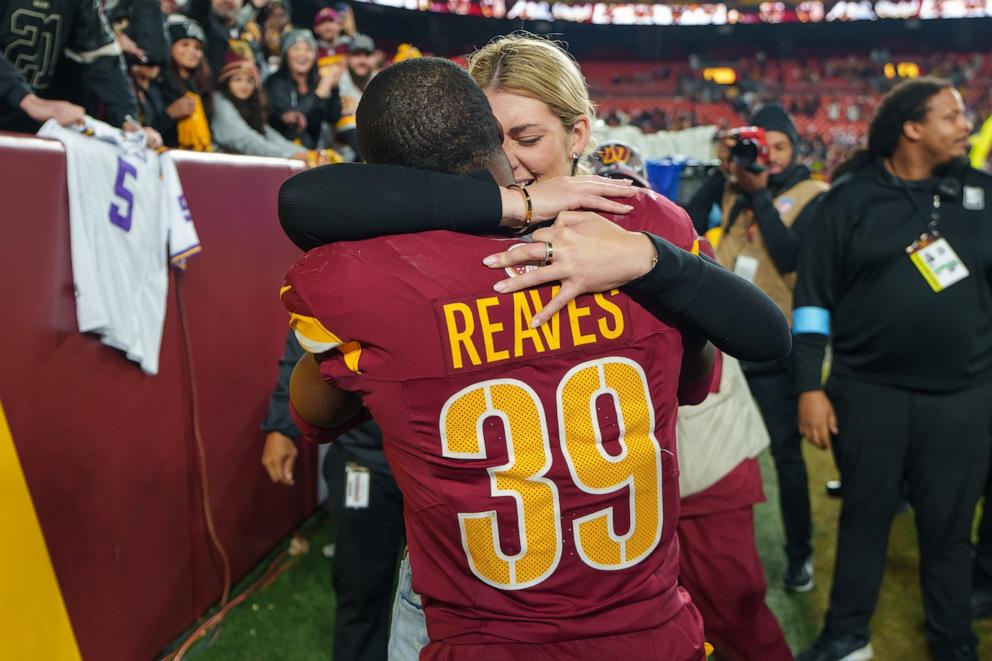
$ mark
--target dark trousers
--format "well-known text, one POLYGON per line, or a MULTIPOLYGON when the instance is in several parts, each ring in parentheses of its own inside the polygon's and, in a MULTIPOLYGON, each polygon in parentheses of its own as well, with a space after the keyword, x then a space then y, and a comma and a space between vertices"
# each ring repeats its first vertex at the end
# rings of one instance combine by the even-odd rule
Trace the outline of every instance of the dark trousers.
POLYGON ((384 661, 386 657, 395 577, 404 535, 401 495, 392 477, 379 471, 370 471, 369 506, 361 509, 345 508, 346 466, 352 460, 339 444, 331 444, 322 468, 329 488, 329 507, 336 530, 336 548, 332 572, 332 583, 336 598, 336 609, 332 657, 337 661, 384 661))
POLYGON ((831 377, 826 390, 836 410, 840 432, 833 440, 833 449, 843 486, 835 568, 826 621, 827 631, 870 637, 869 622, 874 611, 884 573, 891 522, 901 503, 903 481, 907 484, 909 501, 915 513, 920 551, 920 576, 928 642, 935 658, 974 658, 977 640, 971 629, 970 606, 971 578, 970 531, 976 503, 985 485, 989 461, 992 384, 952 393, 928 393, 903 390, 853 379, 831 377))
POLYGON ((812 552, 811 539, 812 528, 807 473, 801 449, 802 440, 798 430, 798 397, 792 375, 784 370, 745 374, 751 391, 758 405, 770 437, 771 450, 777 475, 779 488, 779 502, 786 540, 785 552, 791 564, 804 562, 812 552))
POLYGON ((992 470, 990 470, 986 481, 983 511, 978 531, 978 539, 974 549, 973 588, 992 591, 992 470))

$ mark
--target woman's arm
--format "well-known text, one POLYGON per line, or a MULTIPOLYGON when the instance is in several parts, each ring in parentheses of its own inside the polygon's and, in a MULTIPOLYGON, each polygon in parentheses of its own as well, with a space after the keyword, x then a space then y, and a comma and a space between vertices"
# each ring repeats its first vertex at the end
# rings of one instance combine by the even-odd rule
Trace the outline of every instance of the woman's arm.
MULTIPOLYGON (((472 234, 493 234, 503 228, 521 225, 526 212, 521 192, 499 186, 486 171, 463 176, 396 166, 364 164, 340 164, 310 170, 296 175, 284 183, 279 193, 279 215, 285 234, 304 251, 333 241, 365 239, 383 235, 434 230, 449 230, 472 234)), ((563 210, 585 208, 611 213, 627 213, 629 206, 606 197, 621 198, 632 196, 636 191, 627 183, 599 177, 559 177, 527 187, 532 203, 532 223, 552 220, 563 210)))
POLYGON ((287 158, 302 150, 299 146, 293 145, 287 141, 283 143, 274 143, 247 124, 233 104, 221 94, 214 94, 214 111, 211 123, 212 134, 215 142, 225 149, 235 153, 249 155, 287 158))

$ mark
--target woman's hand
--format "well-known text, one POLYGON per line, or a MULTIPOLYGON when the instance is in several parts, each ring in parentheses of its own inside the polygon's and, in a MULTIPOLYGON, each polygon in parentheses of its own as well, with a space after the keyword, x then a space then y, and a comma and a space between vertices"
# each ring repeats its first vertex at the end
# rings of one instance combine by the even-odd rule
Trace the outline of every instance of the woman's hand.
POLYGON ((307 121, 306 117, 302 112, 294 110, 290 110, 283 113, 280 118, 284 124, 293 129, 298 133, 301 133, 307 129, 307 121))
POLYGON ((330 97, 333 91, 338 85, 343 75, 344 69, 343 65, 336 64, 320 69, 321 76, 314 92, 319 98, 326 99, 330 97))
MULTIPOLYGON (((637 190, 629 180, 620 180, 597 176, 560 176, 526 186, 532 202, 532 224, 554 220, 562 211, 583 210, 626 215, 633 207, 607 198, 629 198, 636 195, 637 190)), ((526 214, 526 208, 522 194, 515 189, 501 188, 503 207, 502 226, 512 227, 522 225, 526 214)))
POLYGON ((493 288, 500 293, 509 293, 556 281, 561 281, 561 288, 555 297, 533 318, 532 327, 541 325, 581 294, 605 291, 617 288, 645 274, 652 269, 657 259, 657 252, 652 241, 642 233, 628 231, 595 213, 566 211, 561 213, 553 226, 537 230, 532 234, 533 242, 484 258, 484 263, 491 268, 501 268, 528 263, 543 263, 548 254, 548 243, 553 254, 549 263, 518 276, 497 282, 493 288))
POLYGON ((192 115, 196 107, 195 99, 191 96, 184 95, 174 101, 166 107, 165 112, 171 119, 176 120, 184 119, 192 115))

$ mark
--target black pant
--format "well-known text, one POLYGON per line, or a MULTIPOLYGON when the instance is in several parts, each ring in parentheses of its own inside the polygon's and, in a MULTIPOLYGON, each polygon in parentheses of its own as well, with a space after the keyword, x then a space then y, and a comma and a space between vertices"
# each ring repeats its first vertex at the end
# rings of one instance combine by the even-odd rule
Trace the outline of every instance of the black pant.
POLYGON ((332 583, 336 596, 336 610, 332 657, 337 661, 384 661, 387 657, 389 627, 397 565, 404 535, 401 496, 393 477, 380 471, 370 471, 369 507, 360 509, 345 507, 346 465, 353 460, 339 444, 331 444, 323 465, 323 472, 329 488, 329 509, 337 530, 335 555, 332 572, 332 583))
POLYGON ((802 440, 798 430, 798 398, 792 375, 783 370, 778 371, 751 373, 745 372, 750 389, 759 407, 770 437, 771 449, 779 484, 779 501, 786 539, 785 553, 791 563, 803 563, 812 552, 811 539, 812 528, 807 473, 801 449, 802 440))
POLYGON ((978 531, 978 539, 974 549, 973 587, 987 591, 992 591, 992 470, 990 470, 986 481, 983 511, 978 531))
POLYGON ((920 575, 928 643, 936 658, 973 658, 977 640, 971 629, 970 606, 971 578, 971 554, 970 533, 975 506, 985 484, 989 461, 992 384, 952 393, 930 393, 909 391, 853 379, 831 377, 826 390, 836 410, 840 432, 833 440, 833 448, 843 487, 835 569, 826 621, 827 631, 870 637, 869 622, 874 611, 884 573, 891 523, 902 499, 902 484, 905 479, 915 516, 920 548, 920 575), (962 650, 973 650, 962 657, 962 650))

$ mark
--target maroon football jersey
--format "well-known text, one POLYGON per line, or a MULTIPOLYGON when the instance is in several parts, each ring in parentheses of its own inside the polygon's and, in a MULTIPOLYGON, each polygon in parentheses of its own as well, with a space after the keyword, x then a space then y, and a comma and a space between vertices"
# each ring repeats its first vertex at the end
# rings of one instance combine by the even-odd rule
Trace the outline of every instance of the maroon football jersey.
MULTIPOLYGON (((482 266, 482 259, 522 240, 478 237, 438 231, 327 245, 309 252, 291 269, 281 295, 304 349, 332 354, 320 363, 324 378, 360 395, 382 430, 386 455, 402 493, 415 590, 422 595, 430 639, 448 645, 547 643, 621 635, 657 628, 684 608, 687 598, 677 587, 678 550, 675 532, 679 504, 675 437, 676 395, 683 351, 681 335, 617 291, 579 297, 544 326, 531 330, 530 318, 552 299, 556 286, 499 296, 491 287, 507 273, 482 266)), ((614 219, 626 228, 654 232, 688 251, 697 248, 695 232, 685 212, 661 197, 644 191, 633 201, 634 212, 614 219)), ((611 658, 592 643, 589 656, 611 658)))

